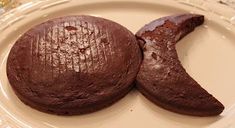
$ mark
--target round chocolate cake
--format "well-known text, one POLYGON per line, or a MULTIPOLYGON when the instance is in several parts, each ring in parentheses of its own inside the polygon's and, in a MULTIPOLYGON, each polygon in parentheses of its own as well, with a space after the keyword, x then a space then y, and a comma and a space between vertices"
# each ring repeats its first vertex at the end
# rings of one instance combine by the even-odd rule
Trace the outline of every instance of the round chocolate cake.
POLYGON ((25 104, 44 112, 66 115, 81 114, 92 112, 110 105, 127 94, 132 87, 141 63, 141 53, 135 37, 132 33, 122 26, 114 22, 101 18, 89 16, 68 16, 50 20, 31 29, 21 36, 15 43, 10 52, 7 62, 7 74, 10 84, 17 95, 25 104))

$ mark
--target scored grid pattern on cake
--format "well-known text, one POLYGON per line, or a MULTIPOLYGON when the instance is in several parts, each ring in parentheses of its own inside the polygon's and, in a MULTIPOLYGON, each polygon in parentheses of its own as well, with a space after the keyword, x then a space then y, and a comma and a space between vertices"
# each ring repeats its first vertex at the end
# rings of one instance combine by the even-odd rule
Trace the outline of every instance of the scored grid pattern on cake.
MULTIPOLYGON (((53 27, 48 29, 49 30, 44 30, 43 34, 37 34, 36 36, 32 36, 31 46, 31 54, 38 58, 32 58, 32 64, 34 65, 40 62, 44 63, 44 71, 50 71, 52 74, 52 78, 53 78, 62 73, 70 70, 78 72, 90 73, 102 69, 101 67, 105 66, 103 62, 108 61, 112 61, 110 57, 115 52, 110 50, 116 46, 111 45, 109 41, 108 41, 111 37, 113 40, 113 36, 108 34, 107 30, 103 33, 98 27, 100 26, 94 26, 89 23, 81 22, 65 22, 58 25, 53 25, 53 27), (48 64, 50 65, 50 69, 46 68, 48 64), (60 36, 54 36, 58 34, 60 36), (69 27, 73 27, 73 29, 69 27)), ((35 72, 32 67, 31 72, 35 72)))

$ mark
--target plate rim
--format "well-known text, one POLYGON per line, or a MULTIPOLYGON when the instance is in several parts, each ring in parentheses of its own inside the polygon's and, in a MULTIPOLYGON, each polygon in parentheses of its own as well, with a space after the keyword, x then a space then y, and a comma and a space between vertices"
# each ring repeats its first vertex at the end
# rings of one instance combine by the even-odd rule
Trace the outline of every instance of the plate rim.
MULTIPOLYGON (((195 10, 202 11, 206 11, 207 15, 216 16, 217 16, 219 20, 218 22, 221 23, 225 24, 230 25, 234 28, 235 24, 231 22, 231 18, 234 18, 233 14, 235 14, 235 10, 230 8, 225 9, 223 10, 224 7, 222 5, 218 5, 210 6, 209 5, 212 4, 211 1, 208 1, 208 5, 209 7, 205 6, 206 7, 201 7, 202 3, 200 2, 194 2, 192 3, 193 0, 190 2, 183 0, 164 0, 168 2, 161 2, 154 0, 147 0, 144 2, 141 0, 101 0, 103 1, 95 0, 79 1, 80 3, 77 2, 77 0, 53 0, 49 1, 41 0, 39 1, 28 2, 24 4, 23 4, 18 7, 7 12, 0 16, 0 22, 1 26, 0 27, 0 31, 5 31, 10 25, 15 23, 18 22, 23 19, 28 15, 29 15, 36 12, 34 11, 39 11, 43 9, 49 9, 47 8, 58 6, 62 4, 67 4, 71 2, 73 2, 77 4, 90 4, 106 2, 133 2, 152 3, 175 7, 173 5, 169 5, 169 2, 178 4, 180 6, 187 8, 195 8, 195 10), (220 9, 216 8, 219 7, 220 9)), ((5 117, 6 113, 3 109, 0 101, 0 127, 8 127, 10 128, 16 126, 20 128, 26 128, 26 127, 30 128, 30 126, 21 126, 15 123, 14 120, 5 117)), ((235 126, 235 123, 232 122, 231 125, 227 125, 230 127, 235 126)), ((235 106, 230 110, 231 111, 235 111, 235 110, 235 106)), ((213 123, 212 125, 207 128, 213 128, 213 123)), ((234 113, 233 117, 235 117, 235 112, 234 113)), ((204 1, 202 0, 197 0, 200 1, 204 1)))

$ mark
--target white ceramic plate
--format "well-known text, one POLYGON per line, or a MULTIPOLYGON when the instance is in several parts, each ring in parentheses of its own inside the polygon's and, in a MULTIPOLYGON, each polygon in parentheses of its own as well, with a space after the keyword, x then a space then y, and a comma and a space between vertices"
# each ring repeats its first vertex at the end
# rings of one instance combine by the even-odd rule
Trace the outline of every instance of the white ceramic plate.
POLYGON ((199 0, 186 2, 179 0, 178 1, 170 0, 159 1, 153 0, 117 0, 113 1, 109 0, 91 0, 87 1, 69 0, 42 0, 25 4, 0 17, 0 97, 0 128, 111 128, 128 128, 132 127, 137 128, 141 128, 145 127, 150 128, 226 128, 234 128, 235 126, 235 31, 235 27, 232 23, 234 10, 227 8, 223 5, 208 2, 204 3, 199 0), (144 98, 138 91, 134 90, 121 100, 112 106, 97 112, 90 114, 78 116, 60 116, 52 115, 40 112, 29 107, 20 102, 10 87, 6 74, 6 60, 10 49, 17 38, 31 27, 48 19, 59 16, 75 14, 86 14, 98 16, 113 20, 125 26, 134 33, 145 24, 157 18, 168 15, 187 12, 204 14, 206 18, 205 24, 199 27, 193 32, 187 36, 177 44, 177 50, 181 61, 189 74, 199 82, 202 86, 216 97, 225 105, 225 109, 221 116, 213 117, 195 117, 182 115, 167 111, 155 105, 144 98))

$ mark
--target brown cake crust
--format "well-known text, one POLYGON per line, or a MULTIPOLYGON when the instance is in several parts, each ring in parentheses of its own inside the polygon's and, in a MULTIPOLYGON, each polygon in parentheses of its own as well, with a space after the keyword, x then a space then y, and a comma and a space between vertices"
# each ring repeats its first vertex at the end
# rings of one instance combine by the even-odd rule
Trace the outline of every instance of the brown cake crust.
POLYGON ((220 114, 223 111, 224 107, 221 103, 204 89, 188 74, 179 61, 175 47, 176 42, 187 34, 194 30, 195 27, 202 24, 204 21, 204 16, 195 14, 182 14, 162 18, 155 20, 150 23, 146 25, 137 32, 136 36, 140 40, 142 47, 144 58, 139 72, 137 76, 137 86, 140 92, 147 98, 156 104, 166 109, 179 113, 197 116, 212 116, 220 114))
POLYGON ((26 104, 41 111, 56 114, 69 115, 89 113, 103 108, 110 105, 126 95, 133 86, 133 82, 138 72, 141 61, 141 53, 136 38, 132 33, 122 26, 114 22, 101 18, 89 16, 68 16, 50 20, 34 27, 21 36, 16 42, 12 48, 8 57, 7 64, 7 75, 11 86, 19 98, 26 104))

